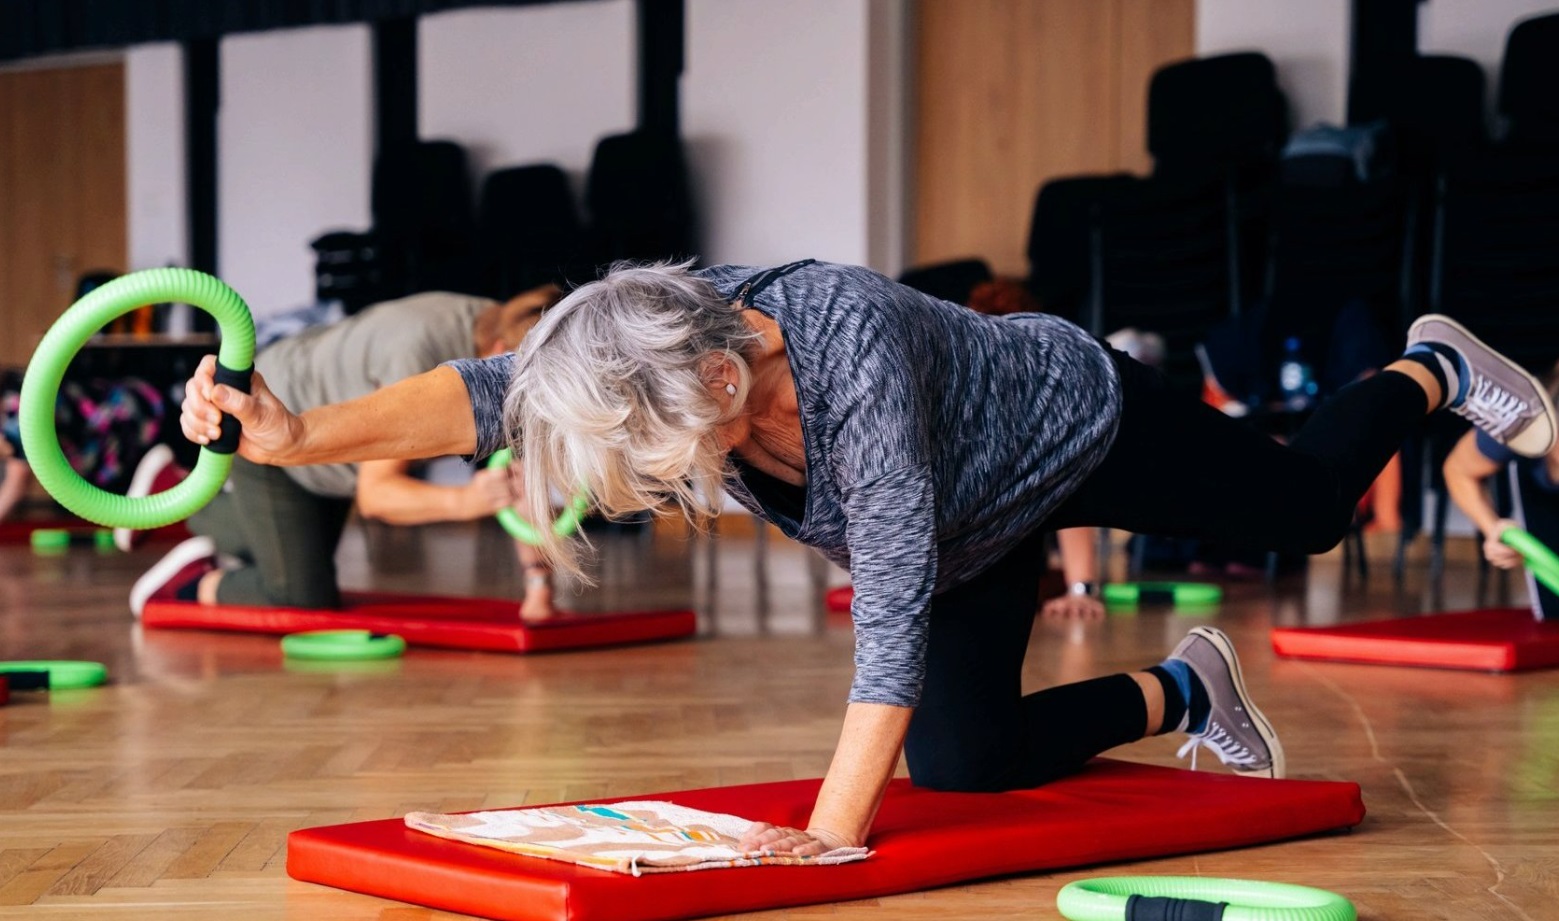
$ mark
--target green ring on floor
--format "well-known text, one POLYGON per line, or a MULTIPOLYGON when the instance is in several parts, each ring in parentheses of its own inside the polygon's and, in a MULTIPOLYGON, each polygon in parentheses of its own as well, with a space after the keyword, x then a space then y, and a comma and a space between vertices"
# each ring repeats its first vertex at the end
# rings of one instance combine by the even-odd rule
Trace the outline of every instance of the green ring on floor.
POLYGON ((64 690, 90 688, 102 685, 106 680, 107 674, 106 667, 100 663, 85 661, 57 660, 20 660, 16 661, 0 661, 0 675, 22 672, 48 672, 49 690, 64 690))
POLYGON ((1057 893, 1057 911, 1071 921, 1128 921, 1126 906, 1129 897, 1164 898, 1228 904, 1222 915, 1223 921, 1356 921, 1356 910, 1348 899, 1331 891, 1296 885, 1233 879, 1164 876, 1160 877, 1113 877, 1089 879, 1070 883, 1057 893))
POLYGON ((1514 549, 1522 555, 1535 578, 1552 592, 1559 594, 1559 556, 1542 542, 1525 530, 1517 528, 1510 528, 1502 532, 1499 538, 1501 542, 1514 549))
POLYGON ((321 630, 286 635, 280 642, 285 657, 318 661, 356 661, 393 658, 403 655, 406 649, 406 641, 398 635, 374 634, 366 630, 321 630))
MULTIPOLYGON (((589 507, 589 496, 580 490, 554 522, 552 528, 554 534, 560 537, 568 537, 576 531, 589 507)), ((539 545, 540 537, 534 526, 517 514, 511 506, 499 510, 495 515, 500 524, 511 537, 532 546, 539 545)), ((488 460, 487 467, 494 469, 505 467, 511 463, 512 453, 507 447, 494 453, 488 460)))
POLYGON ((1208 583, 1178 582, 1126 582, 1122 583, 1109 583, 1103 586, 1101 592, 1102 600, 1108 605, 1128 606, 1148 602, 1164 602, 1176 605, 1201 606, 1217 604, 1222 600, 1223 592, 1220 586, 1208 583))

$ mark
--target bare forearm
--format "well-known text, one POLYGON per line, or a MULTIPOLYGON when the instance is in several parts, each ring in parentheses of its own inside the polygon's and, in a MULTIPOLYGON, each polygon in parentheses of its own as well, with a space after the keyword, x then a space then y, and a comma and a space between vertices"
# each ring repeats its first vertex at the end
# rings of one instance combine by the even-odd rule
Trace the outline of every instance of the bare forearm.
POLYGON ((1488 496, 1480 480, 1457 475, 1447 469, 1445 478, 1448 494, 1454 503, 1478 528, 1483 533, 1491 537, 1498 536, 1492 533, 1500 517, 1488 496))
POLYGON ((855 846, 864 844, 887 786, 896 769, 912 713, 912 709, 878 704, 852 703, 848 707, 838 746, 818 797, 809 825, 809 829, 829 832, 855 846))
POLYGON ((31 476, 30 466, 24 461, 12 458, 3 461, 4 479, 0 481, 0 520, 4 520, 15 508, 25 495, 31 476))
POLYGON ((1095 528, 1070 528, 1059 530, 1056 535, 1061 557, 1062 568, 1066 583, 1070 585, 1080 582, 1093 583, 1098 582, 1097 538, 1098 532, 1095 528))
POLYGON ((409 476, 402 476, 376 481, 370 491, 359 489, 358 500, 359 511, 366 517, 397 525, 413 525, 444 521, 469 520, 477 516, 471 511, 471 503, 466 501, 467 491, 460 487, 441 486, 427 483, 409 476))
POLYGON ((457 371, 442 367, 388 386, 356 400, 330 405, 302 413, 303 433, 298 445, 277 461, 288 466, 328 463, 344 463, 380 459, 418 459, 471 453, 476 447, 476 429, 467 390, 457 371))

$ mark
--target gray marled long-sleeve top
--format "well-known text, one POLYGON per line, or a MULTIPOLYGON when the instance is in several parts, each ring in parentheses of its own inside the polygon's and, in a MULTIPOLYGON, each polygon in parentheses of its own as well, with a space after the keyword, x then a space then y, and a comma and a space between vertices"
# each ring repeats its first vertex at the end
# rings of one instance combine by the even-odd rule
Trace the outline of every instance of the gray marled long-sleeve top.
MULTIPOLYGON (((775 319, 782 332, 798 395, 807 467, 805 490, 782 483, 736 460, 728 489, 741 504, 850 571, 854 585, 855 673, 850 700, 910 707, 919 703, 932 596, 976 575, 1037 527, 1101 460, 1114 436, 1121 402, 1118 374, 1102 346, 1073 324, 1041 313, 992 318, 929 297, 864 268, 813 262, 783 276, 751 297, 749 305, 775 319)), ((501 446, 501 403, 512 372, 512 355, 453 363, 471 393, 481 457, 501 446)), ((699 272, 729 299, 758 268, 718 265, 699 272)))

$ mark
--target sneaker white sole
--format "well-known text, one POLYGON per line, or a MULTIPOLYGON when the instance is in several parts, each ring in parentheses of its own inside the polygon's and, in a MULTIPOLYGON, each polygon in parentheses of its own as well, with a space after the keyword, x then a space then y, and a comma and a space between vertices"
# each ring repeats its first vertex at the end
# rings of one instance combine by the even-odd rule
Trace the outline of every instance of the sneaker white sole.
POLYGON ((139 620, 148 600, 183 568, 201 559, 214 556, 215 544, 209 537, 198 536, 187 539, 176 546, 136 581, 131 589, 129 603, 133 615, 139 620))
MULTIPOLYGON (((174 462, 173 450, 165 444, 158 444, 151 448, 137 465, 126 493, 127 497, 144 497, 149 495, 158 474, 170 464, 174 462)), ((128 528, 114 528, 113 533, 114 544, 121 552, 130 552, 133 548, 134 536, 138 531, 128 528)))
POLYGON ((1559 439, 1559 417, 1546 388, 1530 373, 1490 346, 1453 318, 1440 314, 1429 314, 1416 319, 1407 332, 1407 342, 1412 343, 1421 328, 1432 323, 1438 323, 1447 326, 1476 345, 1529 385, 1539 401, 1542 417, 1532 422, 1516 437, 1505 443, 1512 451, 1525 457, 1536 458, 1542 457, 1552 450, 1559 439))
POLYGON ((1245 685, 1238 657, 1229 638, 1221 631, 1214 628, 1200 626, 1192 629, 1190 633, 1201 637, 1211 643, 1227 665, 1238 696, 1255 729, 1267 746, 1271 759, 1271 767, 1265 770, 1243 771, 1231 765, 1236 774, 1282 779, 1286 776, 1286 759, 1284 751, 1275 729, 1259 708, 1255 706, 1245 685))

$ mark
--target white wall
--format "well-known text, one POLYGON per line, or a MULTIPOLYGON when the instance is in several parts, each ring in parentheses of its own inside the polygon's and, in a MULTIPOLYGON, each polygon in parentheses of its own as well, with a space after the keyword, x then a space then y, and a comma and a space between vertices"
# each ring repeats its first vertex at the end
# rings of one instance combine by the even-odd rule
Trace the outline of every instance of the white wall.
POLYGON ((175 43, 138 46, 126 52, 126 113, 127 201, 129 265, 131 270, 186 263, 188 253, 184 167, 184 128, 182 54, 175 43))
MULTIPOLYGON (((690 0, 687 11, 687 67, 682 81, 683 123, 693 171, 706 261, 779 262, 806 256, 871 264, 890 273, 901 267, 904 214, 906 5, 894 0, 690 0)), ((230 37, 222 42, 222 96, 219 117, 220 271, 262 315, 306 303, 312 296, 312 257, 306 242, 326 229, 367 227, 372 151, 371 42, 367 26, 307 28, 230 37)), ((598 0, 510 9, 473 9, 424 17, 419 31, 420 126, 423 137, 457 139, 468 146, 477 172, 548 159, 580 178, 599 137, 631 128, 636 116, 636 39, 633 0, 598 0)), ((186 261, 180 55, 173 46, 150 46, 129 55, 131 253, 138 267, 186 261)))
POLYGON ((576 180, 576 188, 588 167, 595 143, 603 136, 632 129, 636 116, 636 43, 635 10, 631 0, 567 3, 508 9, 472 9, 423 17, 419 26, 420 134, 427 139, 456 139, 467 146, 477 178, 494 169, 543 161, 556 162, 576 180))
POLYGON ((314 293, 313 256, 307 242, 328 229, 365 229, 370 222, 368 166, 372 153, 370 29, 362 25, 307 28, 228 37, 222 43, 219 125, 219 266, 222 277, 246 298, 258 316, 310 303, 314 293))
POLYGON ((1253 50, 1264 52, 1273 60, 1290 105, 1292 125, 1299 128, 1321 121, 1340 123, 1346 118, 1347 78, 1350 37, 1350 0, 1198 0, 1196 18, 1196 50, 1198 55, 1253 50))
POLYGON ((701 181, 699 207, 708 262, 772 263, 807 257, 846 262, 867 262, 868 0, 692 0, 688 5, 687 69, 683 81, 683 122, 694 171, 701 181))

